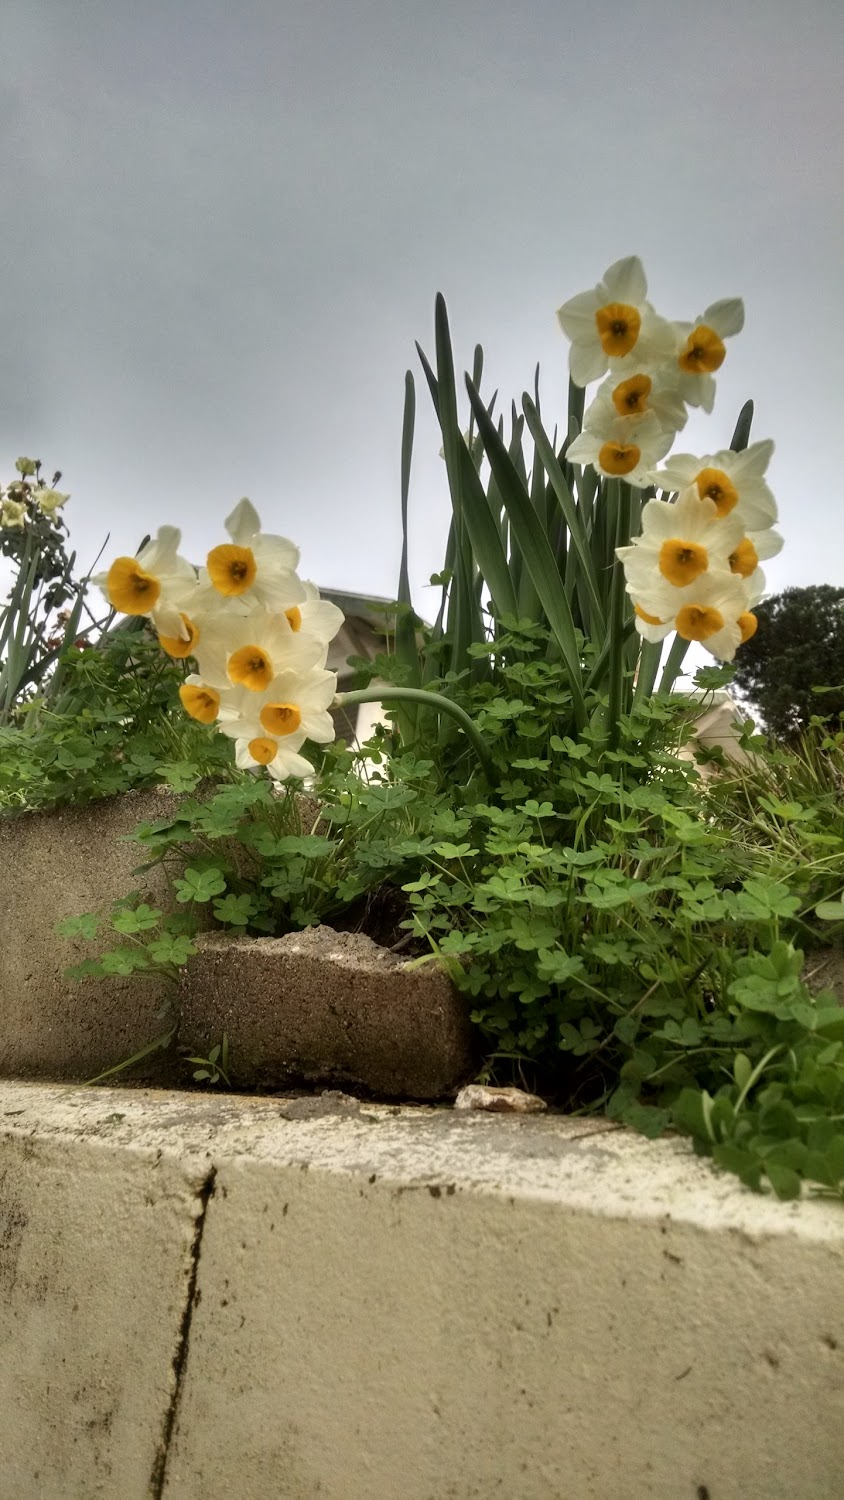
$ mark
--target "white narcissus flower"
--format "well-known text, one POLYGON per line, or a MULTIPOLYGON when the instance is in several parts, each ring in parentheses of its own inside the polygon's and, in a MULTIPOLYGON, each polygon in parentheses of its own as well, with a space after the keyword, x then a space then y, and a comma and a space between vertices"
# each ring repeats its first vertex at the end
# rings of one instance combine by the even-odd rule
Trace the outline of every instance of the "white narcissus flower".
POLYGON ((121 613, 150 617, 159 634, 168 637, 181 637, 184 629, 181 612, 181 602, 196 586, 196 569, 177 553, 182 532, 171 526, 162 526, 154 539, 147 543, 135 557, 118 557, 107 571, 95 576, 91 581, 102 589, 111 606, 121 613))
POLYGON ((685 587, 710 570, 731 571, 730 554, 743 543, 742 523, 730 517, 720 520, 714 502, 699 498, 696 488, 691 487, 682 492, 676 503, 649 500, 642 510, 642 533, 628 546, 617 549, 616 554, 623 563, 629 588, 638 594, 648 588, 651 580, 665 581, 677 588, 685 587))
POLYGON ((309 774, 313 768, 298 752, 305 740, 327 744, 335 738, 336 730, 328 709, 336 694, 337 674, 318 669, 307 672, 282 671, 259 697, 242 688, 231 690, 225 694, 219 713, 219 728, 236 742, 236 761, 239 767, 264 765, 276 779, 309 774))
POLYGON ((345 617, 339 607, 327 600, 323 600, 316 585, 309 581, 303 579, 302 584, 305 594, 304 600, 284 611, 293 631, 301 634, 303 639, 313 639, 325 647, 333 640, 343 625, 345 617))
POLYGON ((170 655, 191 655, 196 658, 201 676, 206 683, 219 690, 240 686, 257 693, 264 692, 284 668, 305 671, 322 663, 326 646, 314 635, 308 634, 289 618, 290 613, 273 613, 262 607, 256 607, 247 615, 211 612, 184 619, 192 631, 192 642, 189 650, 172 648, 180 643, 161 641, 170 655))
POLYGON ((287 742, 275 740, 272 736, 261 735, 248 738, 235 738, 235 761, 239 769, 248 769, 263 765, 275 780, 281 781, 290 777, 305 778, 313 774, 313 765, 287 742))
POLYGON ((69 500, 70 495, 53 489, 35 489, 34 496, 39 507, 43 513, 50 517, 54 517, 57 510, 69 500))
POLYGON ((716 387, 712 374, 721 367, 726 355, 725 338, 739 334, 744 325, 744 304, 741 298, 728 298, 710 305, 698 319, 691 323, 681 322, 674 323, 677 339, 676 359, 680 394, 689 405, 702 407, 706 412, 712 412, 716 387))
POLYGON ((778 554, 784 545, 782 536, 771 527, 764 530, 746 533, 731 550, 728 561, 731 572, 744 579, 747 587, 754 600, 758 600, 764 589, 764 575, 758 564, 778 554))
POLYGON ((686 408, 678 393, 674 370, 665 364, 650 367, 638 360, 635 354, 628 359, 618 361, 598 390, 584 417, 583 427, 600 431, 613 418, 640 418, 652 412, 663 429, 674 434, 685 426, 687 419, 686 408))
POLYGON ((592 463, 598 472, 608 478, 620 477, 636 488, 644 488, 651 482, 648 476, 656 461, 667 453, 673 439, 673 433, 665 432, 651 411, 642 417, 622 417, 611 415, 600 428, 585 428, 569 446, 566 453, 567 461, 580 465, 592 463))
POLYGON ((649 481, 666 492, 679 491, 695 484, 701 498, 712 499, 722 517, 734 512, 748 531, 763 530, 777 520, 777 505, 764 476, 774 448, 773 440, 767 439, 751 444, 742 451, 723 450, 701 457, 685 454, 673 454, 664 467, 651 473, 649 481))
POLYGON ((685 640, 701 643, 718 659, 731 662, 738 647, 755 632, 756 622, 750 611, 750 597, 745 581, 728 571, 707 571, 686 588, 677 588, 662 580, 654 579, 645 594, 628 588, 634 603, 637 630, 646 640, 659 641, 673 630, 685 640))
POLYGON ((224 602, 234 613, 244 612, 256 605, 263 605, 272 610, 282 611, 303 601, 305 592, 296 574, 300 552, 292 542, 279 536, 261 534, 260 518, 248 499, 242 499, 225 521, 225 527, 233 541, 213 548, 208 554, 205 567, 199 572, 202 592, 197 601, 197 608, 208 608, 209 598, 218 604, 224 602))
POLYGON ((337 674, 318 667, 306 671, 282 670, 261 693, 253 693, 247 687, 231 688, 221 694, 221 705, 218 717, 221 731, 233 738, 264 734, 287 741, 297 748, 307 739, 320 743, 328 743, 335 738, 335 726, 328 709, 336 694, 337 674))
POLYGON ((633 351, 669 358, 677 341, 672 325, 657 315, 646 299, 647 285, 644 270, 639 257, 631 256, 618 261, 608 268, 601 281, 593 290, 581 293, 570 299, 558 310, 557 317, 563 331, 571 341, 570 371, 573 384, 582 387, 603 376, 614 359, 622 358, 633 351))
POLYGON ((23 529, 27 511, 25 503, 9 498, 4 498, 0 507, 0 528, 11 530, 16 529, 23 529))

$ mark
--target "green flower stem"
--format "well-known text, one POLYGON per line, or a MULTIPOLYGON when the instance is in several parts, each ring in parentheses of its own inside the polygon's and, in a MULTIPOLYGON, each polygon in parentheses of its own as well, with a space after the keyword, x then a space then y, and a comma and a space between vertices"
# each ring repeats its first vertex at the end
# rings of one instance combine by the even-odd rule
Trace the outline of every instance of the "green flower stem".
POLYGON ((337 706, 347 706, 366 703, 379 703, 384 704, 406 702, 418 704, 452 716, 458 723, 470 741, 489 781, 492 785, 496 779, 492 761, 475 723, 465 711, 452 701, 433 692, 422 689, 398 687, 379 688, 337 693, 334 701, 337 706))

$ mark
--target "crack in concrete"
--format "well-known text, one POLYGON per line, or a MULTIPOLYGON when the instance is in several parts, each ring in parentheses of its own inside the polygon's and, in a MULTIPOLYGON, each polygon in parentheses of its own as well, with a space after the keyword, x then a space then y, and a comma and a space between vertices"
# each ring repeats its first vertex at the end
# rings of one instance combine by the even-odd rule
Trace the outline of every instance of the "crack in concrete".
POLYGON ((149 1494, 152 1500, 162 1500, 170 1446, 175 1428, 188 1355, 191 1328, 196 1296, 200 1253, 209 1202, 214 1194, 217 1170, 215 1166, 210 1169, 199 1191, 199 1209, 195 1220, 185 1301, 172 1363, 173 1381, 171 1396, 164 1418, 162 1432, 149 1482, 149 1494))

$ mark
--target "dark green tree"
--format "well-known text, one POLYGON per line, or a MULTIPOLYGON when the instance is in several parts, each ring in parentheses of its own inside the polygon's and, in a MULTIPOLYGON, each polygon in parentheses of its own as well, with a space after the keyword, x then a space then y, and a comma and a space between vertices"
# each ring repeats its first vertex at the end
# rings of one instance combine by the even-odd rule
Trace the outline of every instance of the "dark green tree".
POLYGON ((769 732, 782 740, 792 740, 807 727, 812 716, 819 716, 838 724, 844 712, 844 588, 822 585, 787 589, 758 605, 754 611, 759 621, 756 634, 737 652, 734 685, 760 714, 769 732), (821 694, 812 691, 819 687, 835 690, 821 694))

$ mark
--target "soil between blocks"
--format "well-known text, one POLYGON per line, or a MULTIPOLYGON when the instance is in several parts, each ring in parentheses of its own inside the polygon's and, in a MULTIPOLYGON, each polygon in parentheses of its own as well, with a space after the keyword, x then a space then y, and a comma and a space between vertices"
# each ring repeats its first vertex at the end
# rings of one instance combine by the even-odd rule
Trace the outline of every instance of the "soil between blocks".
POLYGON ((467 1003, 435 963, 416 969, 362 934, 317 927, 278 938, 246 938, 210 933, 197 938, 198 951, 182 973, 179 1047, 202 1056, 227 1033, 233 1086, 285 1087, 295 1083, 354 1086, 386 1098, 436 1099, 456 1090, 478 1067, 467 1003))

